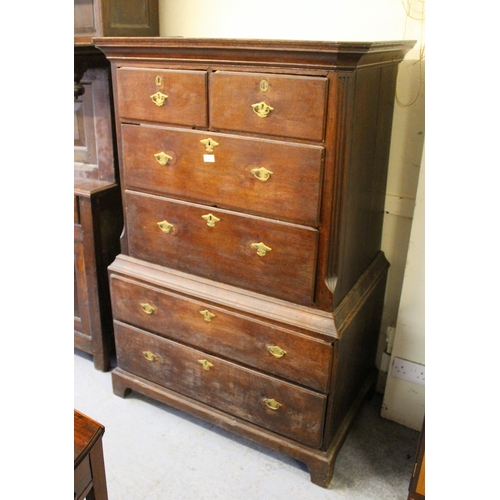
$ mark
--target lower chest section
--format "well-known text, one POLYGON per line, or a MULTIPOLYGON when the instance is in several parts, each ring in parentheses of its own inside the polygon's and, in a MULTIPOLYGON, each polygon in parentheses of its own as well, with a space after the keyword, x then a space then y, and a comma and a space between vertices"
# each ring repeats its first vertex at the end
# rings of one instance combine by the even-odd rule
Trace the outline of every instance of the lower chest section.
POLYGON ((226 306, 216 297, 210 300, 180 294, 163 286, 155 286, 122 276, 112 276, 111 287, 115 325, 115 336, 118 366, 123 370, 247 422, 314 448, 322 447, 332 360, 332 344, 322 339, 307 335, 288 326, 236 311, 226 306))

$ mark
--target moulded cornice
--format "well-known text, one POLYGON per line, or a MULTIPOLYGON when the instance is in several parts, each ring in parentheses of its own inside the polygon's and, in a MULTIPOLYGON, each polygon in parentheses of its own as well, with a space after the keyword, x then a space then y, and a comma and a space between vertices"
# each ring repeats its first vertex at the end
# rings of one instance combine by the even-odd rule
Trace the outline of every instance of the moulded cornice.
POLYGON ((108 37, 104 38, 93 38, 94 45, 104 52, 108 59, 174 60, 180 62, 216 63, 241 64, 250 65, 254 64, 287 67, 303 67, 322 69, 352 70, 365 66, 400 62, 414 45, 416 41, 357 42, 301 41, 245 39, 188 38, 175 37, 108 37))

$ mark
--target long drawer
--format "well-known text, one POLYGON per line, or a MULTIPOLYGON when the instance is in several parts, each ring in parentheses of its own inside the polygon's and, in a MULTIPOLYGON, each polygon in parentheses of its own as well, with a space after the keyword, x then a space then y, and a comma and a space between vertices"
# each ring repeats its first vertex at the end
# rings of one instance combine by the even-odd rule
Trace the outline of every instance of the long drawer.
POLYGON ((245 131, 255 133, 321 141, 324 137, 328 83, 326 78, 320 77, 217 71, 210 74, 209 81, 209 105, 210 125, 213 129, 245 131))
POLYGON ((114 318, 121 321, 201 349, 206 352, 250 366, 325 393, 328 388, 329 374, 332 352, 332 346, 328 343, 227 310, 223 307, 205 303, 170 292, 115 276, 110 281, 114 318))
POLYGON ((118 98, 118 107, 120 118, 125 119, 150 121, 191 126, 207 127, 207 106, 206 102, 207 88, 207 76, 205 71, 122 68, 118 68, 116 79, 118 98))
POLYGON ((326 396, 271 377, 207 354, 200 350, 190 348, 148 332, 115 321, 115 334, 118 365, 122 369, 252 423, 288 437, 309 446, 317 447, 321 446, 326 396))
POLYGON ((313 226, 318 224, 323 152, 323 147, 286 142, 163 127, 127 125, 122 125, 124 179, 126 188, 141 190, 208 204, 216 203, 218 207, 233 209, 313 226))
POLYGON ((299 226, 188 203, 125 190, 125 201, 129 250, 131 256, 161 265, 304 305, 312 305, 313 299, 318 231, 304 226, 299 226))

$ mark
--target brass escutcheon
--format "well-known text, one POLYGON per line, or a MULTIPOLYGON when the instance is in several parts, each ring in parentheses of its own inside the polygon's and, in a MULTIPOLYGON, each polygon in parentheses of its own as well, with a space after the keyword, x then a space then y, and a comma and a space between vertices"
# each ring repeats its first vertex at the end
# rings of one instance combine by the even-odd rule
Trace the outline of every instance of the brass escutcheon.
POLYGON ((207 310, 201 310, 203 311, 199 311, 199 312, 203 317, 206 322, 210 322, 215 316, 216 315, 207 310))
POLYGON ((266 347, 269 352, 276 358, 280 358, 284 356, 284 355, 288 352, 282 349, 278 346, 267 345, 266 347))
POLYGON ((255 168, 251 170, 251 172, 254 176, 256 178, 260 181, 262 182, 266 182, 270 177, 274 173, 270 171, 263 167, 259 168, 255 168))
POLYGON ((150 97, 154 103, 158 106, 162 106, 167 98, 168 98, 168 96, 158 91, 158 92, 150 96, 150 97))
POLYGON ((154 156, 158 163, 163 166, 167 165, 169 161, 173 159, 173 157, 163 152, 162 152, 154 154, 154 156))
POLYGON ((204 359, 200 360, 197 361, 202 365, 203 369, 207 371, 211 369, 210 368, 214 366, 213 364, 208 361, 204 359))
POLYGON ((206 147, 206 151, 209 153, 212 153, 214 149, 213 148, 218 146, 219 144, 214 140, 210 138, 205 139, 200 141, 206 147))
POLYGON ((165 221, 157 222, 157 226, 165 233, 169 233, 173 230, 174 226, 174 225, 169 223, 168 221, 164 220, 165 221))
POLYGON ((260 91, 264 93, 269 89, 269 85, 267 81, 268 80, 262 79, 259 85, 259 87, 260 91))
POLYGON ((158 74, 155 78, 155 82, 156 86, 161 87, 163 83, 163 78, 159 75, 158 74))
POLYGON ((279 409, 283 405, 274 399, 264 398, 263 397, 263 401, 266 406, 270 409, 275 411, 279 409))
POLYGON ((262 118, 266 118, 269 114, 270 112, 274 110, 274 108, 268 105, 264 102, 262 100, 262 102, 254 104, 252 104, 253 111, 260 117, 262 118))
POLYGON ((143 351, 143 356, 149 361, 155 361, 158 359, 156 355, 150 351, 143 351))
POLYGON ((220 219, 210 213, 211 214, 203 215, 202 218, 207 222, 207 226, 212 227, 214 227, 217 222, 220 222, 220 219))
POLYGON ((156 308, 148 303, 141 303, 140 305, 144 313, 149 315, 153 314, 156 310, 156 308))
POLYGON ((252 246, 250 247, 257 250, 257 254, 260 256, 265 256, 267 252, 271 251, 272 249, 264 244, 265 243, 259 242, 261 243, 253 243, 249 246, 252 246))

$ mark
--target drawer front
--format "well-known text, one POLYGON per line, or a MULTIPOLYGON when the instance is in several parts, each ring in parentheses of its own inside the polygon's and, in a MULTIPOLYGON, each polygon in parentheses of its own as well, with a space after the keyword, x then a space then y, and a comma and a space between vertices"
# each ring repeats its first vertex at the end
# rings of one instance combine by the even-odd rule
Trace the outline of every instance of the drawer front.
POLYGON ((318 224, 323 151, 321 147, 203 132, 147 126, 123 125, 122 130, 125 183, 126 187, 209 204, 216 202, 218 207, 243 210, 247 212, 313 226, 318 224), (209 144, 203 143, 208 139, 212 139, 209 144))
POLYGON ((203 127, 207 125, 206 101, 207 85, 206 73, 201 71, 187 71, 123 68, 118 68, 116 75, 120 119, 132 119, 203 127))
POLYGON ((311 306, 313 298, 318 231, 308 228, 235 213, 154 196, 125 191, 126 212, 129 250, 131 256, 185 272, 297 303, 311 306))
POLYGON ((327 78, 316 77, 229 72, 219 71, 209 75, 209 93, 210 125, 215 129, 246 131, 260 134, 275 135, 319 141, 323 140, 326 114, 327 78))
POLYGON ((289 437, 309 446, 320 447, 321 443, 326 396, 314 392, 237 365, 144 331, 123 324, 115 320, 115 331, 117 355, 117 363, 120 368, 218 409, 270 430, 289 437))
POLYGON ((206 352, 239 362, 322 392, 327 392, 332 348, 330 344, 281 328, 228 311, 222 307, 218 307, 126 279, 113 277, 110 281, 114 318, 118 320, 196 347, 206 352))

